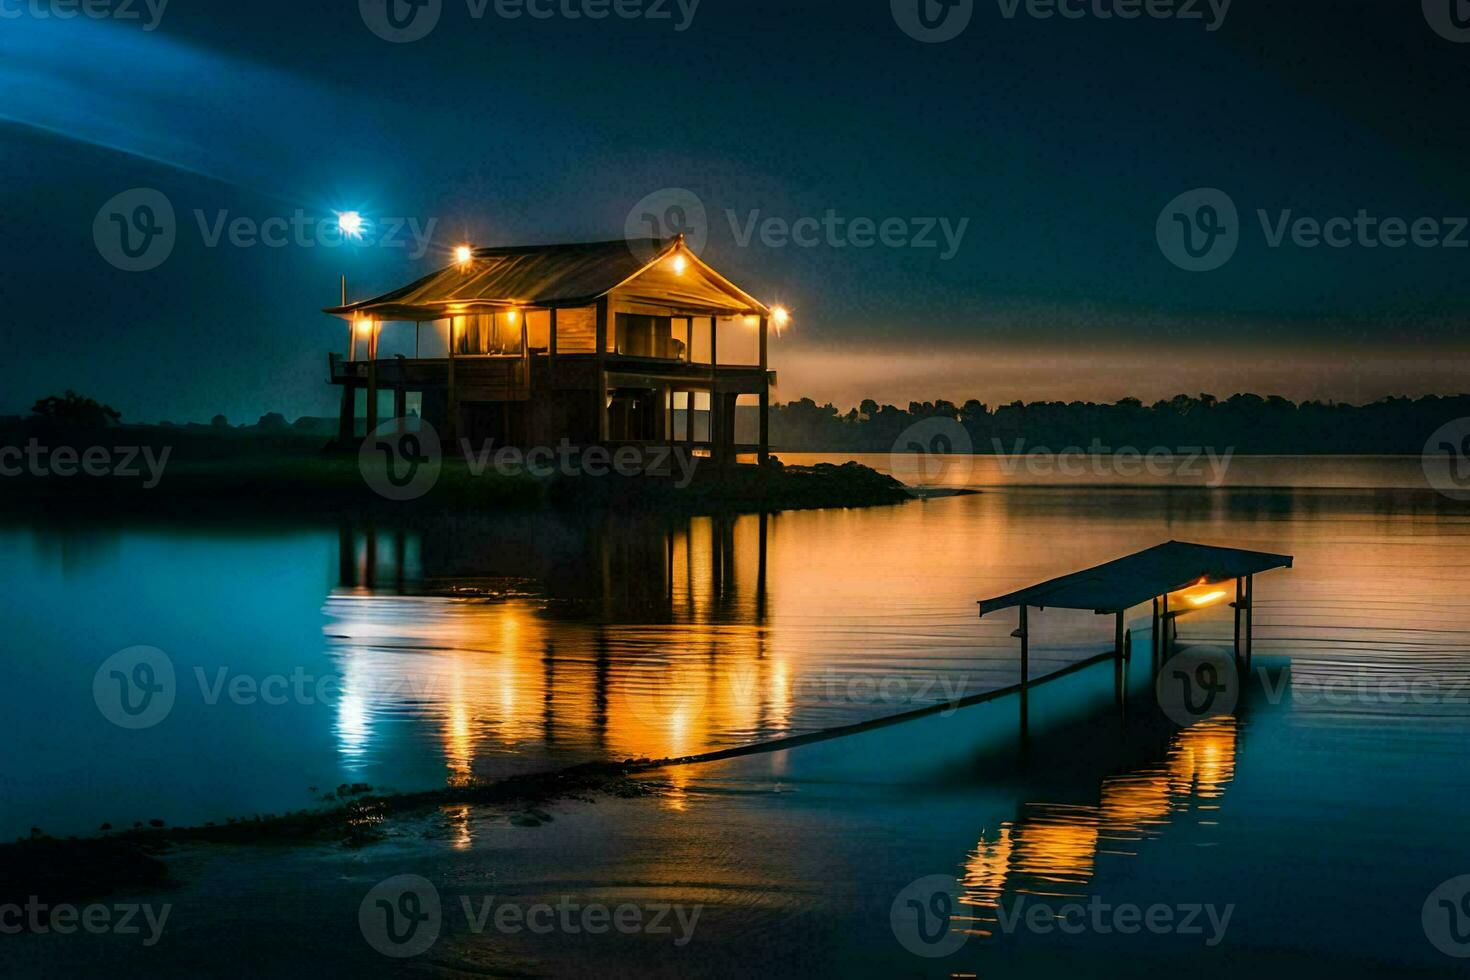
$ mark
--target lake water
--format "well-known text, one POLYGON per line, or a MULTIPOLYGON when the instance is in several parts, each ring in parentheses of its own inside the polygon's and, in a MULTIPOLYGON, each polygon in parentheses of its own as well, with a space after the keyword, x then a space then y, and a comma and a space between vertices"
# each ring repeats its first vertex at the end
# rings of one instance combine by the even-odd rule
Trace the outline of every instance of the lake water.
MULTIPOLYGON (((977 619, 975 601, 1173 538, 1292 554, 1297 566, 1256 579, 1255 676, 1234 714, 1180 730, 1153 717, 1148 656, 1134 656, 1127 711, 1116 710, 1111 667, 1093 666, 1032 692, 1027 753, 1020 754, 1015 705, 1003 700, 852 738, 666 774, 673 791, 633 815, 622 802, 586 819, 623 842, 617 853, 586 851, 586 880, 695 880, 711 897, 710 927, 727 942, 687 954, 685 968, 723 963, 917 974, 1039 975, 1082 969, 1097 952, 1221 976, 1276 959, 1307 976, 1450 968, 1426 933, 1424 901, 1442 881, 1470 871, 1463 807, 1470 796, 1469 508, 1425 489, 1417 459, 1233 460, 1224 487, 1165 477, 1150 485, 1065 486, 984 460, 959 480, 984 492, 888 507, 715 518, 496 516, 435 523, 232 528, 86 524, 0 527, 9 678, 0 697, 10 736, 0 769, 0 833, 83 833, 155 819, 182 825, 298 808, 343 782, 406 790, 603 758, 674 756, 828 728, 1007 686, 1018 681, 1014 612, 977 619), (1234 904, 1226 942, 1207 948, 1191 936, 1064 935, 1003 927, 1014 901, 1101 895, 1113 903, 1234 904), (950 958, 931 961, 903 949, 888 921, 894 894, 924 875, 952 875, 970 941, 950 958), (144 678, 162 686, 146 717, 122 710, 123 681, 144 678), (765 936, 751 948, 727 937, 765 936)), ((1033 679, 1108 649, 1112 621, 1087 614, 1048 611, 1033 617, 1033 679)), ((1181 620, 1180 646, 1230 643, 1231 613, 1222 607, 1181 620)))

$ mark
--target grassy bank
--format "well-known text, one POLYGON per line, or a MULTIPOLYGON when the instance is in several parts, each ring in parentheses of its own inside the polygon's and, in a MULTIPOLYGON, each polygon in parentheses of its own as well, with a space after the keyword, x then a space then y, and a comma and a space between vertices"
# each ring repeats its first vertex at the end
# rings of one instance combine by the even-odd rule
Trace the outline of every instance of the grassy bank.
POLYGON ((723 465, 697 459, 691 469, 669 465, 663 475, 620 475, 604 466, 601 475, 576 475, 561 468, 551 475, 521 466, 491 466, 450 456, 443 460, 432 483, 407 500, 394 500, 375 489, 354 451, 336 451, 313 433, 206 427, 115 426, 93 430, 62 429, 16 422, 0 428, 0 507, 58 512, 150 512, 162 514, 315 515, 344 512, 458 511, 483 509, 612 507, 696 513, 864 506, 898 503, 910 498, 902 483, 857 464, 807 467, 723 465))

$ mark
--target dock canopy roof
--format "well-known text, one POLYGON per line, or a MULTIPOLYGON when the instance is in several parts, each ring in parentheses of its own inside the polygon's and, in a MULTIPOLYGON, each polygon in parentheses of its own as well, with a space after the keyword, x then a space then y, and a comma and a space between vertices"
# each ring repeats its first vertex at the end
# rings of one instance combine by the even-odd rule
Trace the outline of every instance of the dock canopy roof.
POLYGON ((1289 556, 1174 541, 1169 542, 1083 571, 1076 572, 1000 597, 980 601, 980 615, 1022 605, 1028 606, 1094 610, 1100 613, 1116 613, 1190 586, 1222 582, 1292 565, 1293 557, 1289 556))
POLYGON ((689 249, 681 235, 666 241, 656 239, 474 249, 471 262, 448 266, 406 286, 374 298, 324 310, 330 314, 350 318, 360 316, 388 320, 427 321, 470 312, 514 308, 562 308, 587 306, 618 289, 620 305, 664 309, 687 314, 770 316, 770 310, 704 263, 689 249))

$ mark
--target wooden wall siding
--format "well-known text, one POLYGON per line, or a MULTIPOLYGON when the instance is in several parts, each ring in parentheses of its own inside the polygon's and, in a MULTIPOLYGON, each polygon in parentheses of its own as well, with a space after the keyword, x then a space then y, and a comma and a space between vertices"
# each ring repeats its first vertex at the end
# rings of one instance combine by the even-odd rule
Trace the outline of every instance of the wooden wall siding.
POLYGON ((595 306, 580 308, 566 308, 558 310, 558 353, 570 354, 595 353, 596 341, 596 315, 595 306))

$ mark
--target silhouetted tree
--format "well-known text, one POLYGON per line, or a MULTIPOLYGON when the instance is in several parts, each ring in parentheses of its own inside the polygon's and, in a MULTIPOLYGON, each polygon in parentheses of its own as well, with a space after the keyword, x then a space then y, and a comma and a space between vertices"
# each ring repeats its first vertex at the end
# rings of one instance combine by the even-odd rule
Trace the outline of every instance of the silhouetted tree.
POLYGON ((38 400, 31 408, 33 417, 40 420, 67 425, 91 427, 103 427, 121 421, 120 412, 91 398, 80 396, 68 389, 62 397, 51 396, 38 400))

